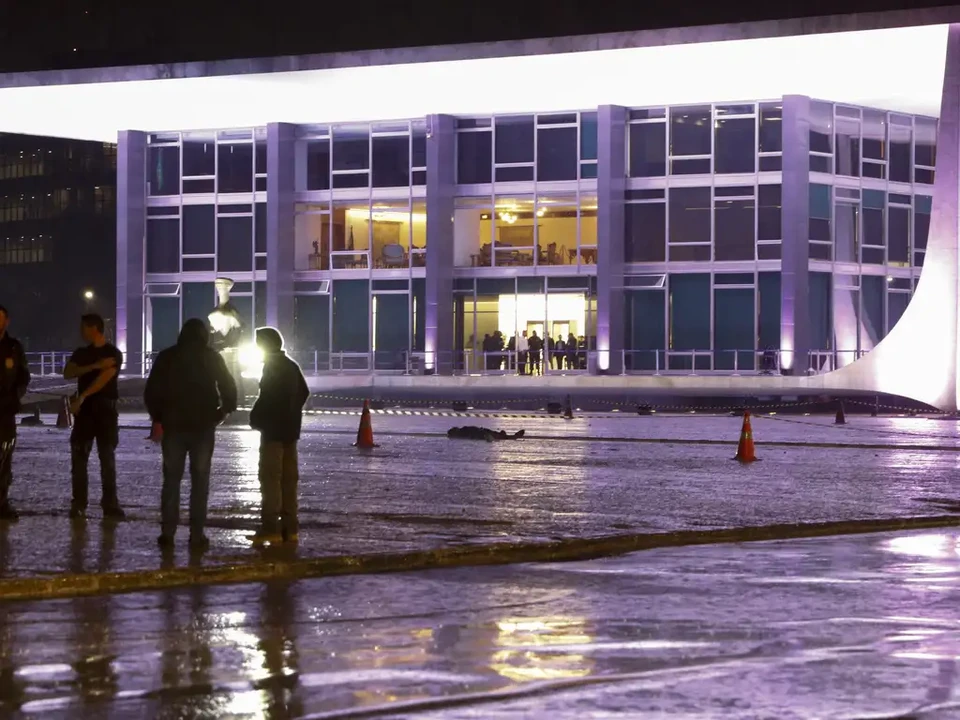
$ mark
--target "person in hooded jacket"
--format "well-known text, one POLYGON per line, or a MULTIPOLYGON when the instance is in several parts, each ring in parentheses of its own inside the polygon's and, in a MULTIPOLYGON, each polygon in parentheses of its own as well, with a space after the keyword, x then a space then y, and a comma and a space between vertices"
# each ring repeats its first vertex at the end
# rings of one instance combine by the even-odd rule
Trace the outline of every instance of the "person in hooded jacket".
POLYGON ((256 343, 264 355, 259 395, 250 413, 250 426, 261 433, 259 476, 261 492, 261 528, 251 539, 254 544, 298 542, 298 483, 299 479, 297 443, 300 438, 303 408, 310 393, 299 365, 284 353, 282 335, 275 328, 263 327, 256 330, 256 343))
POLYGON ((190 546, 195 549, 204 549, 209 544, 204 532, 207 510, 211 464, 215 441, 215 429, 237 406, 237 387, 221 355, 209 346, 209 335, 204 321, 194 318, 186 321, 182 328, 176 345, 160 352, 153 364, 145 389, 144 398, 151 420, 162 427, 163 483, 161 501, 161 534, 157 542, 163 547, 172 547, 179 522, 181 486, 187 455, 190 459, 191 490, 190 495, 190 546))
POLYGON ((20 409, 21 401, 26 393, 31 377, 23 347, 20 342, 7 333, 9 315, 5 307, 0 306, 0 520, 16 521, 20 517, 9 501, 9 490, 13 480, 12 469, 12 458, 16 443, 16 414, 20 409))

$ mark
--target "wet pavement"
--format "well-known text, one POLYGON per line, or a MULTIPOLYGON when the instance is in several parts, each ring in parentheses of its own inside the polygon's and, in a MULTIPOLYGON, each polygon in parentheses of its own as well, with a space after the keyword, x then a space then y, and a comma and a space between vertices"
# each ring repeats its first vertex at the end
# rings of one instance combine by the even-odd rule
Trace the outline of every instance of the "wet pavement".
MULTIPOLYGON (((737 441, 741 420, 735 417, 698 415, 641 417, 624 415, 566 421, 554 418, 448 418, 417 415, 375 415, 374 428, 380 447, 364 454, 351 447, 358 418, 346 414, 309 417, 300 447, 302 532, 299 550, 257 551, 250 548, 246 535, 255 529, 260 498, 256 474, 258 435, 238 427, 223 428, 218 435, 210 497, 211 550, 197 562, 209 565, 247 561, 409 551, 502 542, 535 541, 802 522, 941 515, 958 511, 956 473, 960 456, 956 422, 918 418, 851 418, 848 426, 836 427, 825 417, 755 417, 754 430, 761 462, 745 468, 731 461, 734 445, 705 444, 699 441, 737 441), (470 423, 528 432, 521 442, 490 443, 448 440, 443 434, 451 425, 470 423), (767 445, 763 442, 853 444, 862 447, 834 448, 767 445), (665 442, 634 442, 630 439, 661 439, 665 442)), ((120 493, 131 520, 113 527, 99 521, 96 459, 91 459, 91 517, 85 524, 72 524, 65 518, 70 498, 68 432, 49 427, 22 428, 16 457, 13 496, 24 517, 19 524, 0 530, 0 578, 48 576, 52 574, 157 569, 162 561, 156 547, 160 486, 159 448, 146 441, 146 417, 125 414, 118 457, 120 493)), ((188 564, 183 527, 173 564, 188 564)))
POLYGON ((205 718, 372 717, 452 719, 658 717, 709 718, 949 718, 960 713, 957 689, 960 648, 960 533, 897 534, 663 549, 598 561, 330 578, 291 583, 207 587, 67 600, 0 604, 0 712, 7 716, 99 718, 205 718))

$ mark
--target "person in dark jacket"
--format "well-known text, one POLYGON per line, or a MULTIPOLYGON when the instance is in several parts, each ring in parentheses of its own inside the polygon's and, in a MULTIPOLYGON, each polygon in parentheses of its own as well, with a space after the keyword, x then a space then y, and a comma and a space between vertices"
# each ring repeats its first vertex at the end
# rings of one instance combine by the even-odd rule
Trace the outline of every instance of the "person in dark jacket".
POLYGON ((0 520, 15 521, 19 516, 9 501, 9 490, 12 483, 12 458, 16 443, 16 415, 31 379, 23 347, 20 342, 8 334, 9 315, 5 307, 0 306, 0 520))
POLYGON ((187 455, 190 459, 191 488, 190 499, 190 545, 195 549, 204 549, 208 544, 204 531, 206 519, 212 456, 215 442, 215 429, 237 406, 237 387, 221 355, 209 346, 209 335, 204 322, 195 318, 186 321, 182 328, 176 345, 160 352, 153 364, 144 393, 145 403, 152 421, 162 427, 163 484, 161 502, 161 534, 157 541, 162 547, 172 547, 179 520, 181 484, 187 455))
POLYGON ((259 394, 250 415, 250 426, 261 433, 259 476, 261 492, 261 528, 251 539, 256 544, 298 541, 298 466, 297 443, 300 437, 303 407, 309 396, 309 390, 299 365, 283 351, 283 339, 279 331, 270 327, 261 327, 256 332, 256 344, 265 353, 259 394))

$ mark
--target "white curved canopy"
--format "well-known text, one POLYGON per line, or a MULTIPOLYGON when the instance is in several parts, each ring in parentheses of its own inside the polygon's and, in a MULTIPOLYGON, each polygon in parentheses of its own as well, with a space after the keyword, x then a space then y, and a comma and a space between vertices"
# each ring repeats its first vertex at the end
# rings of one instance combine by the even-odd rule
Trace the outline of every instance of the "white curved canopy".
MULTIPOLYGON (((585 109, 608 103, 635 106, 766 99, 792 94, 934 116, 939 114, 947 36, 946 25, 915 27, 786 37, 434 62, 411 62, 396 64, 194 78, 0 87, 0 131, 115 142, 120 129, 154 131, 258 126, 271 122, 312 123, 416 117, 431 113, 482 114, 585 109)), ((98 71, 83 71, 94 80, 98 71)))

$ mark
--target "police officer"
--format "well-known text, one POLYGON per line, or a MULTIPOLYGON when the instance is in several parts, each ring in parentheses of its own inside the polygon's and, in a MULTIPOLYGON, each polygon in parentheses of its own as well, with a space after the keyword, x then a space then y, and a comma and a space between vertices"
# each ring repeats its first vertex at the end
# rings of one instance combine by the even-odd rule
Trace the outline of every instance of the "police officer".
POLYGON ((96 441, 101 473, 102 487, 101 504, 105 518, 123 519, 125 515, 119 504, 117 493, 115 452, 118 442, 118 420, 117 411, 118 389, 117 377, 123 362, 122 352, 106 340, 104 333, 104 320, 97 314, 88 314, 81 317, 81 333, 87 345, 76 350, 64 370, 64 379, 78 379, 78 392, 71 402, 71 411, 76 417, 71 437, 71 470, 73 494, 70 517, 80 519, 85 517, 88 498, 88 460, 94 441, 96 441))
POLYGON ((9 501, 9 489, 12 482, 12 457, 16 441, 16 414, 20 409, 20 402, 25 394, 30 381, 30 374, 23 348, 20 342, 8 334, 9 314, 5 307, 0 306, 0 520, 14 521, 19 517, 9 501))

